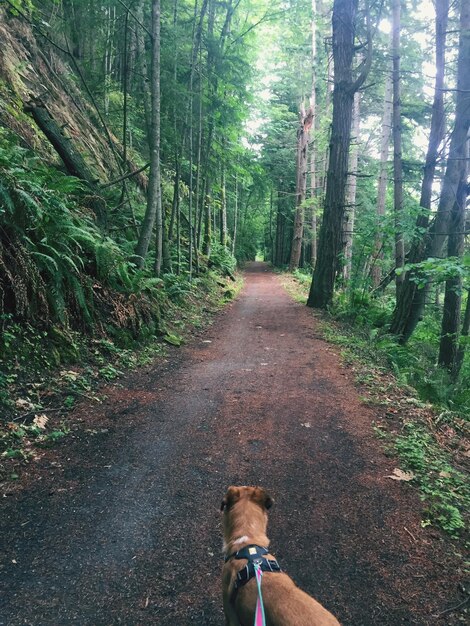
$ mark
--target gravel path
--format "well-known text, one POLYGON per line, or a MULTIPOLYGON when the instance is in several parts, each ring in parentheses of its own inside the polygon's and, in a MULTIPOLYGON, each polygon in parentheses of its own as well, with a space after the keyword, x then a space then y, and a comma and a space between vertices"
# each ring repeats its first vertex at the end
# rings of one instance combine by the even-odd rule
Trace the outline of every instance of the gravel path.
POLYGON ((362 405, 347 370, 341 369, 336 351, 318 337, 312 311, 290 299, 273 273, 260 263, 248 267, 245 287, 239 299, 218 316, 213 326, 185 348, 175 349, 165 363, 140 370, 106 390, 107 402, 101 406, 82 404, 76 411, 75 421, 83 420, 94 432, 80 431, 45 456, 22 489, 9 495, 4 485, 0 529, 4 547, 0 564, 2 591, 0 625, 62 626, 161 625, 223 625, 220 591, 221 549, 220 502, 228 484, 261 484, 276 498, 268 526, 274 554, 299 585, 322 602, 345 626, 456 625, 451 614, 435 617, 455 601, 458 586, 438 532, 420 529, 420 501, 410 487, 385 478, 395 468, 395 460, 386 457, 372 431, 373 410, 362 405))

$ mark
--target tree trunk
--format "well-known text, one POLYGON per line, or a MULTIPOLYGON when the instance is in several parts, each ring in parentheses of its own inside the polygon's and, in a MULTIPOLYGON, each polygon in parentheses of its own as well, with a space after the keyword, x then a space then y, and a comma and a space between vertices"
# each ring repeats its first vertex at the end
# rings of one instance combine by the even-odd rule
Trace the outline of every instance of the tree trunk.
POLYGON ((154 226, 156 222, 156 252, 155 269, 157 276, 160 274, 162 259, 162 211, 161 188, 160 153, 160 0, 152 0, 152 39, 151 86, 151 131, 149 183, 146 213, 142 224, 136 250, 137 263, 140 268, 144 266, 154 226))
MULTIPOLYGON (((310 225, 311 231, 310 242, 311 246, 310 251, 310 262, 313 269, 315 266, 317 255, 317 225, 316 186, 317 182, 316 169, 316 161, 315 136, 310 142, 309 150, 310 156, 310 225)), ((312 0, 311 5, 312 16, 311 25, 311 63, 312 81, 310 101, 310 106, 313 116, 312 126, 314 130, 314 135, 318 122, 316 95, 316 67, 317 63, 316 40, 316 23, 317 17, 316 4, 316 0, 312 0)))
POLYGON ((223 247, 226 247, 227 243, 227 217, 226 194, 226 181, 225 164, 226 163, 222 162, 221 167, 222 167, 221 178, 221 195, 220 218, 220 242, 223 247))
POLYGON ((105 202, 100 196, 100 191, 97 185, 97 181, 96 177, 86 164, 80 152, 76 150, 71 140, 63 134, 63 130, 52 117, 47 109, 41 101, 37 99, 33 99, 24 106, 24 111, 30 113, 38 126, 50 142, 61 158, 69 174, 76 177, 85 182, 88 188, 92 191, 93 195, 90 204, 94 212, 99 225, 105 227, 107 221, 106 217, 105 202))
POLYGON ((175 172, 173 186, 173 191, 172 208, 170 222, 168 230, 168 237, 170 241, 173 241, 174 226, 176 219, 177 213, 179 209, 180 201, 180 164, 177 152, 177 149, 175 152, 175 172))
POLYGON ((383 112, 380 149, 380 164, 377 195, 377 220, 375 244, 371 270, 372 285, 375 290, 379 287, 381 280, 381 268, 380 261, 383 257, 383 233, 381 228, 385 214, 386 195, 388 172, 388 159, 391 130, 392 110, 392 100, 393 84, 391 74, 387 74, 385 86, 384 107, 383 112))
POLYGON ((343 225, 344 258, 343 277, 344 281, 349 281, 351 276, 352 262, 353 233, 354 229, 357 182, 359 147, 360 111, 360 93, 356 91, 354 98, 351 142, 352 146, 350 150, 347 182, 346 185, 346 204, 343 225))
POLYGON ((238 172, 236 172, 235 177, 235 191, 234 214, 234 224, 233 228, 232 247, 232 255, 236 256, 235 255, 236 242, 237 234, 238 210, 238 172))
MULTIPOLYGON (((452 378, 457 378, 460 366, 460 351, 459 338, 461 314, 462 290, 462 276, 458 274, 454 277, 450 278, 446 281, 443 313, 438 363, 451 373, 452 378)), ((469 154, 467 141, 466 159, 465 166, 462 170, 462 178, 459 185, 450 220, 450 233, 448 239, 448 257, 462 258, 464 250, 464 235, 467 192, 467 182, 469 169, 468 164, 468 158, 469 154)), ((467 93, 467 108, 470 109, 470 93, 467 93)), ((470 11, 466 28, 470 29, 470 11)), ((469 53, 470 51, 470 31, 467 35, 469 42, 469 53)), ((467 60, 470 62, 470 55, 467 60)))
MULTIPOLYGON (((392 12, 393 16, 392 47, 393 69, 393 125, 392 129, 394 150, 394 205, 395 227, 395 268, 398 270, 403 268, 405 260, 404 245, 403 222, 403 194, 402 149, 401 106, 400 47, 401 15, 401 0, 393 0, 392 12)), ((398 300, 402 283, 404 278, 403 274, 400 272, 396 274, 396 295, 398 300)))
POLYGON ((205 189, 203 184, 202 195, 200 190, 201 186, 202 162, 203 128, 203 91, 202 68, 202 60, 200 54, 199 71, 199 95, 198 118, 198 139, 197 152, 196 175, 196 193, 195 197, 196 201, 196 214, 195 218, 196 228, 196 240, 195 247, 200 250, 201 234, 202 216, 204 204, 204 197, 205 189))
POLYGON ((167 218, 166 212, 164 209, 162 212, 162 253, 161 270, 163 274, 172 272, 172 265, 170 249, 170 244, 168 234, 168 230, 166 225, 168 221, 167 218))
MULTIPOLYGON (((137 26, 136 31, 136 35, 137 55, 141 86, 143 106, 144 110, 146 132, 149 144, 150 146, 151 126, 151 109, 148 74, 147 57, 145 47, 144 35, 140 26, 137 26)), ((136 15, 140 23, 144 23, 144 7, 146 3, 146 0, 140 0, 136 9, 136 15)))
POLYGON ((303 103, 299 112, 300 122, 297 133, 297 168, 296 191, 296 209, 294 221, 294 227, 289 267, 289 271, 294 271, 299 265, 302 245, 304 225, 304 204, 306 196, 307 176, 307 152, 309 136, 309 132, 313 121, 313 112, 310 107, 306 113, 303 103))
MULTIPOLYGON (((431 203, 431 195, 439 147, 444 138, 445 130, 445 114, 443 97, 445 62, 446 35, 449 5, 449 0, 436 0, 436 71, 435 88, 431 122, 431 129, 424 171, 421 193, 420 205, 423 209, 417 220, 416 227, 416 235, 413 240, 407 259, 408 263, 414 264, 421 262, 430 255, 433 248, 432 234, 423 237, 422 232, 428 228, 431 203)), ((398 336, 401 343, 405 343, 410 337, 423 314, 427 289, 418 287, 416 271, 412 270, 405 275, 399 298, 396 305, 391 323, 390 332, 398 336)), ((438 206, 438 210, 445 209, 444 204, 438 206)))
POLYGON ((369 38, 367 60, 358 78, 353 80, 352 66, 355 50, 354 40, 357 0, 335 0, 333 10, 333 34, 334 80, 332 129, 330 144, 330 155, 327 178, 327 186, 323 219, 319 237, 318 256, 307 305, 316 308, 327 308, 332 301, 335 281, 342 244, 342 226, 345 206, 345 196, 354 94, 364 82, 370 67, 371 49, 369 38))
POLYGON ((211 204, 210 187, 208 179, 206 179, 206 192, 204 208, 204 232, 203 249, 203 253, 208 257, 210 257, 211 251, 212 227, 211 212, 211 204))
POLYGON ((470 290, 467 289, 467 299, 463 321, 460 336, 460 345, 457 354, 453 371, 454 378, 457 379, 458 375, 459 375, 464 358, 467 341, 470 331, 470 290))
POLYGON ((282 196, 281 181, 279 181, 278 195, 277 200, 276 232, 276 241, 275 264, 277 266, 281 266, 283 263, 283 242, 284 238, 285 218, 283 211, 283 201, 282 196))
POLYGON ((198 23, 196 27, 197 7, 197 2, 195 3, 194 14, 194 24, 189 83, 188 117, 189 117, 188 129, 189 137, 189 210, 188 214, 189 226, 188 236, 189 242, 189 266, 188 271, 190 281, 192 277, 193 267, 193 249, 196 254, 197 259, 197 242, 194 238, 193 221, 193 146, 193 108, 194 96, 193 92, 194 82, 194 73, 201 40, 204 17, 208 6, 208 0, 203 0, 198 23))

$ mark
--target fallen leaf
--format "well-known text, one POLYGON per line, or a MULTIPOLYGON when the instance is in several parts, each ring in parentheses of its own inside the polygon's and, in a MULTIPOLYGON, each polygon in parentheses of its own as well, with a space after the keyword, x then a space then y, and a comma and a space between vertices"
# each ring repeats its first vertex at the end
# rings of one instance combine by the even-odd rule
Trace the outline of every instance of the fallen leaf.
POLYGON ((17 409, 21 410, 25 409, 30 410, 34 408, 34 404, 29 401, 29 400, 20 398, 15 401, 15 405, 17 409))
POLYGON ((385 476, 388 478, 399 481, 403 481, 407 482, 412 480, 416 477, 415 476, 412 472, 406 472, 398 468, 394 468, 393 473, 393 475, 385 476))
POLYGON ((37 428, 41 429, 45 429, 46 425, 49 420, 49 419, 45 414, 41 414, 39 415, 35 415, 34 420, 33 418, 33 423, 37 428))
POLYGON ((72 382, 77 380, 79 376, 79 373, 72 370, 63 370, 60 372, 60 376, 65 379, 72 382))
POLYGON ((441 471, 440 473, 439 471, 439 476, 443 478, 451 478, 451 473, 445 471, 441 471))

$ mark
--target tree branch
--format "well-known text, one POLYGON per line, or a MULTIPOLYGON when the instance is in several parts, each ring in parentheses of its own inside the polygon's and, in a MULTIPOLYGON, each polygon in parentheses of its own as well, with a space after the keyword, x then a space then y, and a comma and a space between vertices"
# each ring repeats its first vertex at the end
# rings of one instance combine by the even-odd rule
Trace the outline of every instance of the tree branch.
MULTIPOLYGON (((372 62, 373 52, 373 47, 372 43, 373 39, 373 34, 371 25, 370 6, 367 0, 365 9, 366 17, 367 39, 366 43, 361 45, 367 49, 367 53, 362 65, 362 69, 359 75, 352 85, 351 90, 352 94, 356 93, 362 86, 366 79, 370 71, 372 62)), ((381 15, 381 9, 378 14, 381 15)), ((379 20, 377 19, 377 25, 379 20)))
POLYGON ((114 180, 108 183, 101 185, 101 189, 104 189, 114 185, 122 181, 139 174, 145 170, 150 166, 150 162, 146 164, 137 170, 129 173, 120 177, 120 178, 114 180))
POLYGON ((124 7, 129 14, 142 29, 150 36, 151 40, 153 40, 153 38, 152 34, 130 9, 122 0, 118 0, 119 4, 124 7))

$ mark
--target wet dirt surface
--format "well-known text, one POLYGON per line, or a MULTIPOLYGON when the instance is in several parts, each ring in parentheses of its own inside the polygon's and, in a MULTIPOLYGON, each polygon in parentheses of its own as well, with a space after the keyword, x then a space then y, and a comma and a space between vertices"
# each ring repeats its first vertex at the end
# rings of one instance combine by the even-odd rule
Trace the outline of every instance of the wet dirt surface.
POLYGON ((385 455, 372 430, 374 411, 362 405, 348 372, 342 369, 334 349, 318 337, 312 311, 290 299, 274 274, 259 262, 248 267, 245 287, 238 300, 220 314, 211 328, 185 348, 175 349, 166 363, 140 370, 106 390, 107 402, 101 406, 81 404, 76 418, 88 421, 95 434, 82 433, 44 456, 22 489, 8 494, 8 486, 3 486, 0 529, 3 545, 0 566, 1 591, 0 626, 76 624, 86 626, 130 625, 223 625, 220 595, 221 547, 220 501, 228 484, 259 484, 269 489, 275 499, 268 530, 273 553, 297 584, 320 600, 345 626, 458 624, 456 614, 437 615, 459 601, 458 578, 438 532, 420 528, 421 501, 411 487, 385 478, 397 464, 385 455))

